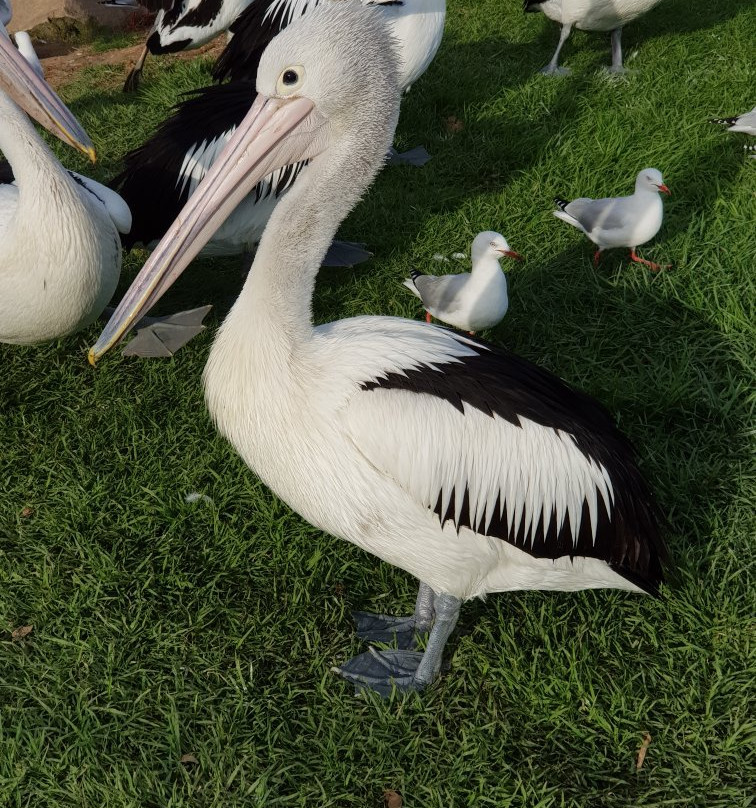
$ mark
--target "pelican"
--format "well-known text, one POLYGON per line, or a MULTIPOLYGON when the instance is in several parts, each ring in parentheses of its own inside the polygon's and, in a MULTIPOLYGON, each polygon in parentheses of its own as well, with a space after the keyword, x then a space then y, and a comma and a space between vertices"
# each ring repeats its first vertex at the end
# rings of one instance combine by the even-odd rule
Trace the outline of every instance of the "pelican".
POLYGON ((598 265, 602 251, 607 248, 628 247, 632 261, 643 264, 654 271, 661 269, 660 265, 639 257, 636 252, 637 247, 649 241, 658 233, 663 221, 663 204, 659 194, 671 195, 671 191, 664 183, 661 172, 654 168, 647 168, 637 174, 634 194, 629 196, 597 199, 581 198, 569 202, 558 197, 554 199, 558 208, 553 215, 585 233, 597 247, 594 256, 594 266, 598 265))
POLYGON ((494 326, 500 322, 508 310, 508 293, 506 277, 502 271, 499 262, 502 256, 521 261, 523 257, 510 248, 505 238, 501 234, 491 231, 483 231, 477 235, 473 241, 471 250, 472 272, 437 276, 424 274, 413 270, 410 278, 405 279, 404 284, 421 300, 426 311, 426 321, 430 323, 433 317, 473 335, 477 331, 494 326))
POLYGON ((626 24, 634 20, 658 4, 661 0, 524 0, 524 12, 542 12, 549 18, 562 25, 559 42, 551 60, 540 72, 546 75, 564 75, 569 73, 569 69, 557 66, 561 50, 571 32, 573 26, 580 30, 597 31, 611 31, 612 63, 608 70, 613 73, 624 73, 621 42, 622 27, 626 24))
POLYGON ((157 14, 145 45, 136 64, 127 77, 124 86, 124 92, 133 92, 138 89, 144 64, 149 53, 157 55, 195 49, 208 42, 227 29, 243 10, 253 2, 263 3, 271 0, 126 0, 117 5, 140 6, 157 14))
POLYGON ((128 227, 128 212, 122 200, 112 215, 108 208, 118 197, 107 188, 69 173, 63 168, 27 118, 24 110, 58 137, 95 160, 94 147, 83 129, 59 98, 11 44, 3 26, 0 37, 0 148, 12 166, 14 183, 9 175, 0 186, 0 342, 23 344, 39 343, 71 333, 91 323, 102 311, 115 290, 120 270, 121 250, 116 220, 128 227))
MULTIPOLYGON (((256 0, 232 27, 234 35, 220 60, 219 78, 232 77, 231 83, 203 88, 192 98, 183 102, 148 141, 124 157, 125 167, 111 184, 128 203, 134 216, 131 232, 123 244, 128 249, 139 244, 152 247, 165 233, 248 111, 255 97, 254 77, 262 50, 289 18, 281 1, 265 5, 256 0), (260 9, 273 8, 275 25, 262 26, 260 9)), ((429 65, 441 42, 445 17, 445 0, 405 0, 400 4, 383 0, 370 0, 386 18, 400 46, 400 85, 405 91, 429 65)), ((262 179, 252 193, 230 214, 203 251, 207 255, 234 255, 251 253, 261 236, 272 210, 305 165, 300 163, 279 170, 262 179)), ((295 20, 308 9, 308 2, 297 0, 296 7, 295 20)), ((310 12, 320 0, 309 0, 310 12)))
POLYGON ((413 633, 431 628, 426 650, 368 651, 338 669, 359 688, 419 690, 438 677, 444 646, 455 625, 462 601, 489 593, 521 589, 574 590, 601 586, 655 594, 662 580, 663 547, 652 497, 626 441, 603 406, 543 369, 503 349, 435 325, 386 316, 361 316, 313 327, 312 298, 320 262, 339 224, 362 196, 382 166, 399 113, 399 83, 390 33, 378 9, 352 2, 329 3, 288 27, 264 50, 257 77, 257 97, 244 121, 133 283, 88 356, 94 364, 164 292, 210 236, 217 224, 261 178, 276 168, 306 159, 310 162, 272 214, 245 285, 217 335, 204 372, 206 404, 217 426, 256 474, 295 511, 318 528, 342 538, 413 574, 421 583, 414 616, 405 620, 361 615, 360 632, 367 639, 397 630, 410 646, 413 633))

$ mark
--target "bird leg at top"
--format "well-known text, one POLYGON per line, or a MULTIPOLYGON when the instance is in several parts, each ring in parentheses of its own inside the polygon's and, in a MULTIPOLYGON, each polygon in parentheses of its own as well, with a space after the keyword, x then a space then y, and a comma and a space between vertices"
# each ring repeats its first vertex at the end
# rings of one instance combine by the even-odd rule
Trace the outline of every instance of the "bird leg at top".
POLYGON ((634 262, 637 262, 649 267, 653 271, 658 271, 665 268, 669 268, 672 266, 670 265, 663 266, 642 258, 637 255, 634 249, 631 248, 630 253, 631 260, 634 262))
POLYGON ((431 324, 432 322, 432 316, 429 311, 428 313, 426 310, 425 319, 426 323, 431 324))
POLYGON ((354 612, 353 617, 357 627, 357 633, 360 638, 370 641, 389 644, 396 641, 397 648, 407 650, 416 648, 416 635, 427 633, 433 624, 434 612, 434 594, 430 586, 421 582, 419 588, 413 615, 405 617, 394 617, 386 615, 380 615, 363 612, 354 612))
POLYGON ((611 31, 612 63, 607 71, 614 74, 623 74, 627 72, 623 65, 621 38, 622 26, 611 31))
POLYGON ((595 251, 593 259, 593 264, 594 268, 598 267, 598 266, 600 259, 602 250, 600 248, 595 251))
POLYGON ((393 687, 402 692, 422 690, 436 679, 440 671, 444 648, 457 622, 461 600, 451 595, 435 594, 433 598, 434 623, 424 652, 408 650, 393 650, 381 651, 371 648, 366 652, 350 660, 340 667, 332 669, 354 684, 357 694, 365 689, 373 690, 385 698, 391 694, 393 687))
POLYGON ((123 92, 126 93, 136 92, 138 89, 142 71, 145 62, 149 51, 146 45, 145 45, 135 65, 129 73, 124 84, 123 92))
POLYGON ((555 52, 549 64, 540 70, 540 73, 547 75, 566 75, 570 72, 568 68, 558 66, 558 61, 561 49, 571 32, 572 25, 565 23, 562 27, 559 41, 555 52))

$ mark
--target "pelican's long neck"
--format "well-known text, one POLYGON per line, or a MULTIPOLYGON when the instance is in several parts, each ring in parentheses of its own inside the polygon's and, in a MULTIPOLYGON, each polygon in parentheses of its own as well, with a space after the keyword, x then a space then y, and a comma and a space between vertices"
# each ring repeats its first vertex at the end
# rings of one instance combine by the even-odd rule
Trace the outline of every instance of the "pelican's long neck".
POLYGON ((361 125, 338 137, 335 143, 311 162, 288 193, 275 208, 261 240, 247 281, 223 328, 253 329, 256 333, 275 333, 276 339, 290 347, 309 339, 312 329, 312 299, 316 276, 339 225, 358 201, 382 166, 393 136, 399 104, 395 113, 381 125, 361 125))
POLYGON ((72 181, 47 145, 39 135, 25 113, 4 93, 0 90, 0 148, 11 165, 19 188, 21 203, 27 198, 33 196, 41 200, 50 197, 51 186, 61 185, 65 187, 72 187, 72 181))

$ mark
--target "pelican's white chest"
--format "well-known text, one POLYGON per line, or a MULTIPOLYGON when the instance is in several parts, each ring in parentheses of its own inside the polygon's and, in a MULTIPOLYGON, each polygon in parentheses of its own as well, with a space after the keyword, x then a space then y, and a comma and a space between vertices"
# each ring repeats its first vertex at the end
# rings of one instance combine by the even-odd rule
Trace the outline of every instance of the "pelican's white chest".
POLYGON ((22 187, 16 198, 15 212, 6 219, 0 242, 0 342, 31 344, 57 338, 74 332, 92 322, 105 307, 115 291, 120 271, 121 249, 118 232, 104 206, 67 176, 51 177, 40 198, 22 187))

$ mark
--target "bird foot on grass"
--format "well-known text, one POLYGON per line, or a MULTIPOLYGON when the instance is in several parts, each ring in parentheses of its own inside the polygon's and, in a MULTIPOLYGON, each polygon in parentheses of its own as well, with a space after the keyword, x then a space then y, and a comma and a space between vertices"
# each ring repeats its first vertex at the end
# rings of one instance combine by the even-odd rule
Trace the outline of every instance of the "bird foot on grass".
POLYGON ((322 266, 327 267, 351 267, 355 265, 367 261, 374 255, 365 249, 365 244, 352 242, 340 241, 334 240, 323 259, 322 266))
POLYGON ((417 167, 423 167, 432 157, 423 146, 419 146, 401 153, 393 147, 388 151, 387 165, 411 165, 417 167))
POLYGON ((571 72, 569 68, 551 65, 547 65, 539 70, 539 73, 543 75, 555 77, 556 76, 568 76, 571 72))
POLYGON ((139 321, 136 334, 123 350, 123 356, 136 356, 144 358, 170 357, 195 336, 206 328, 201 322, 213 306, 208 305, 159 318, 146 317, 139 321))
POLYGON ((353 616, 356 626, 358 636, 366 641, 388 644, 396 643, 396 647, 401 650, 414 650, 417 646, 414 616, 398 617, 361 612, 354 612, 353 616))
POLYGON ((416 681, 415 675, 423 656, 422 652, 405 650, 392 650, 380 651, 370 647, 368 651, 351 659, 339 667, 335 667, 331 670, 354 684, 356 694, 366 690, 377 692, 382 698, 389 698, 394 687, 401 692, 419 691, 425 687, 425 683, 416 681))

